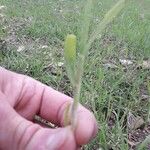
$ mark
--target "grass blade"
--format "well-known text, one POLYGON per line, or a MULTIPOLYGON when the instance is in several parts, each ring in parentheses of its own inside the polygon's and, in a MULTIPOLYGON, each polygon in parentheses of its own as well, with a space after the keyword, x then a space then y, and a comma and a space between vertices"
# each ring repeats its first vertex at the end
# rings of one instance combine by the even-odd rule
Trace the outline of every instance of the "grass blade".
POLYGON ((86 52, 86 47, 85 47, 87 43, 88 39, 88 37, 90 25, 92 14, 93 14, 92 11, 94 5, 93 2, 94 4, 93 0, 87 0, 87 1, 84 8, 84 12, 82 17, 82 21, 81 25, 80 34, 79 49, 80 49, 79 53, 84 55, 86 52))
POLYGON ((145 149, 148 145, 149 143, 150 145, 150 135, 148 135, 144 141, 139 145, 138 150, 145 150, 145 149))
POLYGON ((114 18, 118 15, 120 11, 124 8, 126 0, 120 0, 115 6, 108 11, 104 17, 105 18, 101 21, 103 22, 100 22, 95 30, 96 31, 93 31, 92 35, 88 43, 87 48, 88 49, 90 48, 92 43, 93 43, 95 39, 97 39, 101 37, 102 33, 109 23, 113 21, 114 18))

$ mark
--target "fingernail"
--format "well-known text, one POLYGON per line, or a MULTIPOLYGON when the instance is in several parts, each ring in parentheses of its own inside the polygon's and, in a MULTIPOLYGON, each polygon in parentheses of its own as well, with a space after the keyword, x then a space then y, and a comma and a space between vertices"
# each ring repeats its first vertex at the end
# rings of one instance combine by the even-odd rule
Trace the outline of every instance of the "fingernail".
POLYGON ((46 148, 48 150, 59 150, 60 149, 60 145, 61 147, 64 142, 66 137, 66 130, 64 129, 59 129, 61 130, 49 136, 47 141, 46 148))

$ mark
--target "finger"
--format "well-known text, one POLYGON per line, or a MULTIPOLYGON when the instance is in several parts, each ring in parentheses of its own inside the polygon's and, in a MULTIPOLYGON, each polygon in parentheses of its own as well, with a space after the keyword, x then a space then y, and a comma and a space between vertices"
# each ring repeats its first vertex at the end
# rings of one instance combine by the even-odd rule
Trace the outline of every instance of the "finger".
POLYGON ((36 136, 33 137, 33 140, 32 138, 29 145, 28 143, 27 150, 45 150, 76 150, 76 145, 73 133, 72 134, 71 128, 67 127, 69 128, 64 128, 54 129, 51 131, 49 131, 53 129, 45 129, 41 130, 37 133, 36 132, 36 136))
MULTIPOLYGON (((91 139, 95 137, 98 130, 96 120, 94 116, 91 112, 81 105, 80 104, 77 110, 76 115, 74 119, 76 120, 75 133, 76 140, 78 145, 83 145, 88 143, 91 139)), ((62 126, 64 122, 64 115, 63 115, 66 108, 65 106, 60 113, 58 118, 60 118, 61 122, 62 126)))
POLYGON ((73 133, 69 127, 67 128, 49 129, 43 128, 38 125, 34 124, 31 122, 26 120, 16 113, 12 108, 7 101, 7 98, 1 92, 0 94, 0 103, 1 101, 0 110, 0 149, 3 150, 36 150, 67 150, 65 149, 75 150, 76 148, 76 144, 73 133))
MULTIPOLYGON (((62 126, 63 126, 64 120, 64 112, 68 104, 73 102, 72 98, 69 97, 57 91, 46 86, 43 94, 42 101, 39 113, 41 117, 45 118, 47 120, 52 121, 58 124, 58 123, 62 126)), ((77 112, 77 125, 75 131, 76 140, 78 145, 86 144, 87 143, 96 135, 97 131, 97 126, 95 118, 93 114, 88 110, 81 105, 79 105, 77 112)))
MULTIPOLYGON (((24 100, 20 101, 20 107, 18 104, 18 108, 22 107, 26 102, 24 102, 28 100, 31 103, 28 103, 27 107, 29 108, 30 106, 29 112, 24 111, 26 115, 27 114, 31 115, 30 111, 31 113, 33 110, 33 106, 37 106, 35 105, 40 104, 37 107, 35 112, 37 113, 43 118, 61 126, 63 126, 64 114, 65 109, 68 104, 68 103, 72 103, 72 98, 51 88, 36 81, 30 78, 28 78, 28 82, 26 79, 26 88, 27 87, 28 87, 26 91, 27 93, 31 93, 31 92, 31 88, 29 88, 27 82, 31 84, 30 85, 30 87, 32 82, 33 84, 34 82, 36 91, 37 95, 32 97, 32 100, 26 99, 25 98, 25 93, 24 96, 24 100), (42 93, 41 96, 40 95, 39 97, 40 93, 42 93), (30 89, 30 91, 28 91, 29 89, 30 89), (38 98, 37 96, 38 94, 38 98)), ((83 107, 84 106, 79 105, 77 112, 77 126, 75 134, 77 142, 77 144, 81 145, 84 144, 88 143, 95 135, 97 132, 97 128, 96 121, 92 113, 88 110, 83 107)), ((20 109, 20 114, 22 110, 23 109, 20 109)))
POLYGON ((64 104, 69 101, 71 101, 71 98, 54 90, 51 88, 29 77, 12 72, 7 70, 0 67, 0 76, 1 74, 0 83, 0 91, 2 91, 7 97, 7 99, 10 105, 15 108, 16 111, 21 115, 29 120, 32 120, 35 114, 39 113, 46 117, 45 119, 51 120, 54 123, 59 123, 59 119, 57 117, 57 113, 60 107, 64 104), (48 106, 45 110, 46 105, 48 105, 48 106))
MULTIPOLYGON (((14 82, 18 81, 19 83, 23 83, 23 87, 21 93, 17 98, 17 102, 13 102, 16 103, 15 108, 19 113, 20 114, 28 119, 32 119, 34 115, 38 113, 45 119, 58 124, 63 125, 63 121, 64 111, 67 105, 72 102, 72 98, 69 97, 45 85, 31 78, 21 75, 23 76, 10 72, 9 73, 15 81, 14 82), (19 78, 18 80, 16 79, 19 78)), ((77 142, 80 145, 87 143, 96 133, 97 132, 97 128, 95 119, 92 113, 80 105, 79 106, 77 113, 77 126, 75 134, 77 142)), ((8 86, 11 87, 9 91, 12 93, 11 90, 15 89, 16 92, 18 90, 13 86, 14 87, 8 86)))

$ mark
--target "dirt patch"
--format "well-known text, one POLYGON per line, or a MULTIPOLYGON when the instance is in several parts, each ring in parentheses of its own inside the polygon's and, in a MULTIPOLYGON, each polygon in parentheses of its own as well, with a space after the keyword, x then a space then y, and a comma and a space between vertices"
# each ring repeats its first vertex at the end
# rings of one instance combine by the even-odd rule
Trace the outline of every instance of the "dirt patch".
MULTIPOLYGON (((133 150, 136 150, 138 145, 143 141, 144 141, 147 136, 150 135, 150 123, 147 125, 142 129, 143 128, 139 129, 135 130, 136 131, 131 132, 128 134, 129 142, 128 142, 130 146, 133 150)), ((150 142, 147 146, 147 150, 150 150, 150 142)))
POLYGON ((8 19, 10 20, 5 23, 6 24, 5 27, 7 31, 7 35, 5 39, 5 42, 6 40, 8 46, 12 46, 16 48, 20 45, 23 44, 28 44, 33 42, 31 38, 24 35, 19 36, 18 32, 19 34, 19 30, 20 31, 24 28, 30 25, 30 19, 12 18, 14 19, 8 19))

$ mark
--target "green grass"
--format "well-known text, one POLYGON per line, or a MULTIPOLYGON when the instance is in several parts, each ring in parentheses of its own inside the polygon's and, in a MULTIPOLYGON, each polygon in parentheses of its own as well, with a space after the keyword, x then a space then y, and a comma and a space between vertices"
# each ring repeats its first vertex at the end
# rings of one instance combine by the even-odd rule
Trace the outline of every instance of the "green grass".
MULTIPOLYGON (((125 126, 126 116, 129 109, 133 114, 137 114, 143 117, 146 121, 149 109, 147 105, 140 100, 140 91, 144 88, 147 93, 147 88, 146 84, 149 76, 149 70, 145 69, 137 69, 133 66, 128 66, 125 71, 123 66, 117 61, 121 58, 129 58, 139 64, 145 59, 150 58, 150 12, 149 10, 150 4, 149 0, 142 1, 138 0, 131 0, 125 9, 121 13, 105 31, 101 40, 96 40, 93 44, 89 52, 85 65, 85 69, 83 81, 83 85, 81 91, 81 103, 93 111, 98 121, 98 123, 101 129, 94 141, 84 147, 87 149, 93 149, 94 150, 100 147, 107 150, 110 146, 115 149, 128 150, 127 139, 127 129, 125 126), (107 124, 112 110, 115 114, 116 122, 112 129, 109 128, 107 124), (105 68, 103 64, 114 61, 118 68, 114 70, 105 68)), ((1 65, 11 70, 29 75, 56 89, 68 94, 71 95, 72 89, 66 77, 65 68, 57 65, 60 62, 64 62, 63 51, 63 43, 65 38, 68 33, 73 33, 78 37, 80 30, 81 20, 81 16, 84 0, 79 1, 75 0, 70 1, 66 0, 62 1, 63 0, 54 1, 56 0, 31 0, 27 1, 17 0, 0 0, 0 5, 3 5, 7 6, 7 11, 5 12, 7 21, 2 24, 0 28, 0 38, 4 39, 9 37, 10 28, 14 28, 15 24, 18 24, 17 30, 15 30, 15 38, 19 39, 19 43, 8 44, 6 49, 4 51, 4 46, 0 46, 2 53, 0 58, 1 62, 1 65), (25 45, 25 50, 17 53, 18 45, 25 45), (6 33, 2 32, 2 26, 6 26, 6 33), (48 48, 41 48, 41 45, 48 45, 48 48), (16 20, 15 23, 12 21, 16 20)), ((118 0, 104 0, 100 1, 96 0, 96 9, 94 10, 94 16, 90 30, 92 31, 97 23, 101 21, 104 15, 112 6, 118 0)))

